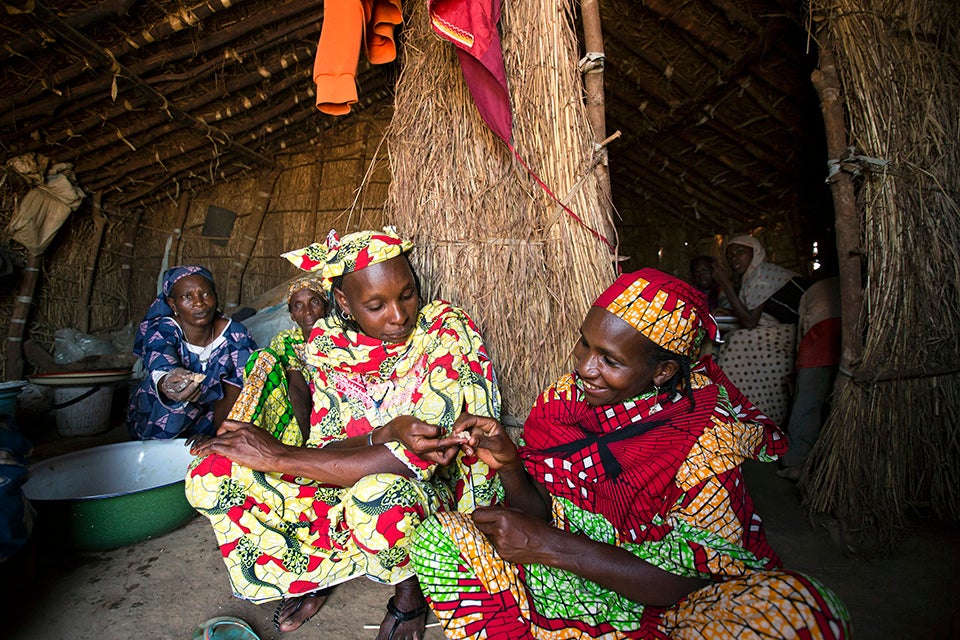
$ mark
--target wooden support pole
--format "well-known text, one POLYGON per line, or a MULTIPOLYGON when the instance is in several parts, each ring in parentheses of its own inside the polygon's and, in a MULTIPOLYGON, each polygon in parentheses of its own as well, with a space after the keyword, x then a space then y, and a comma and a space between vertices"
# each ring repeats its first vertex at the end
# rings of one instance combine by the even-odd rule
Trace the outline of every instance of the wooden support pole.
POLYGON ((23 339, 26 333, 26 323, 33 305, 35 291, 42 262, 42 254, 29 254, 11 316, 5 353, 6 359, 4 372, 5 380, 20 380, 23 375, 23 339))
POLYGON ((603 72, 604 51, 602 29, 598 0, 581 0, 581 14, 584 32, 584 44, 587 55, 586 64, 582 70, 587 114, 594 134, 594 153, 601 156, 594 166, 594 174, 598 182, 604 215, 604 234, 611 245, 615 246, 616 232, 612 225, 613 210, 609 169, 608 155, 606 147, 597 148, 598 144, 607 138, 606 133, 603 72))
POLYGON ((181 245, 184 232, 187 222, 192 198, 189 193, 181 193, 178 205, 178 217, 179 223, 178 227, 172 230, 171 248, 168 254, 172 266, 180 265, 181 259, 181 245))
POLYGON ((241 296, 242 280, 263 224, 264 217, 269 207, 272 194, 280 177, 280 170, 275 170, 265 175, 260 183, 258 193, 258 206, 251 216, 251 220, 245 227, 245 232, 239 239, 235 254, 235 260, 231 263, 225 289, 220 301, 224 312, 228 316, 237 310, 241 296))
MULTIPOLYGON (((860 218, 851 176, 843 171, 838 171, 829 178, 835 211, 835 222, 841 298, 841 314, 842 348, 840 366, 841 371, 851 372, 860 362, 864 344, 858 327, 863 301, 861 273, 860 218)), ((848 147, 843 106, 840 97, 840 84, 828 34, 821 33, 819 67, 811 73, 811 79, 820 99, 824 120, 829 162, 838 164, 841 159, 846 156, 848 147)))
POLYGON ((137 209, 127 227, 125 231, 125 239, 122 252, 123 260, 120 267, 123 278, 123 290, 120 294, 121 299, 125 301, 126 305, 126 312, 128 319, 131 312, 131 291, 133 276, 133 263, 135 256, 135 243, 138 236, 139 226, 144 214, 144 210, 142 207, 137 209))
POLYGON ((93 197, 92 202, 94 229, 92 240, 89 248, 83 275, 83 289, 80 297, 77 311, 79 315, 78 330, 84 333, 88 333, 90 328, 92 312, 91 302, 97 261, 99 255, 107 219, 103 214, 101 208, 102 197, 100 192, 96 192, 93 197))

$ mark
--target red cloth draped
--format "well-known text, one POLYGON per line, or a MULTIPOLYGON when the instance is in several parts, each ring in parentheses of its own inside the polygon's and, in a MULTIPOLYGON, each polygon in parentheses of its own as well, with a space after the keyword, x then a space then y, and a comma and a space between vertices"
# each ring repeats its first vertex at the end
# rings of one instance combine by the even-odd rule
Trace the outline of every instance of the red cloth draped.
POLYGON ((428 0, 427 4, 433 29, 442 38, 451 42, 456 46, 464 77, 482 118, 489 128, 509 145, 512 134, 512 116, 510 98, 497 26, 501 13, 501 0, 428 0))

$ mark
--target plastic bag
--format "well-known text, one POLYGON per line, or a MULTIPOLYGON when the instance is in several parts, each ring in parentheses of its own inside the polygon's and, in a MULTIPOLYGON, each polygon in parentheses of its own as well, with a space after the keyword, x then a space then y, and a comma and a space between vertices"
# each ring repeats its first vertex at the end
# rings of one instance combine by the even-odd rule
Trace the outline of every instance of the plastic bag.
POLYGON ((59 364, 70 364, 89 356, 113 354, 117 351, 110 342, 78 331, 70 328, 58 329, 54 334, 54 361, 59 364))

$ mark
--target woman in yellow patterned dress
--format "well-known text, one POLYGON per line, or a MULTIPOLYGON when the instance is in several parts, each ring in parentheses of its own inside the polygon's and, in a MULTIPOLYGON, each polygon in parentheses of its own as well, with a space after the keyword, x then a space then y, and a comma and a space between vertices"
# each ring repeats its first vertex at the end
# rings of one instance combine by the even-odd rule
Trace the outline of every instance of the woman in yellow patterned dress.
POLYGON ((407 553, 412 533, 424 518, 438 511, 468 510, 494 502, 500 484, 487 465, 455 448, 436 450, 436 439, 449 431, 462 410, 496 418, 501 405, 492 367, 476 327, 463 311, 439 300, 420 307, 418 285, 405 253, 413 246, 387 227, 381 232, 359 232, 340 239, 332 231, 326 241, 286 255, 298 268, 319 272, 329 292, 330 314, 315 325, 307 349, 307 362, 315 368, 310 436, 305 447, 290 447, 250 424, 226 420, 215 439, 194 445, 193 453, 199 457, 187 474, 187 494, 191 504, 212 521, 236 596, 257 602, 285 599, 278 608, 277 626, 282 632, 296 629, 319 609, 330 586, 361 576, 396 587, 378 636, 380 640, 422 637, 426 605, 407 553))
POLYGON ((781 569, 745 487, 739 464, 746 459, 772 460, 787 449, 780 430, 733 387, 708 356, 696 362, 703 330, 718 336, 703 295, 685 283, 651 268, 623 275, 599 297, 586 316, 574 352, 576 371, 561 377, 539 397, 525 423, 519 450, 494 418, 462 416, 447 442, 457 442, 498 470, 505 496, 503 506, 476 509, 472 514, 438 513, 420 525, 411 552, 420 583, 448 638, 545 639, 742 639, 781 638, 834 639, 849 637, 849 618, 839 598, 814 579, 781 569))

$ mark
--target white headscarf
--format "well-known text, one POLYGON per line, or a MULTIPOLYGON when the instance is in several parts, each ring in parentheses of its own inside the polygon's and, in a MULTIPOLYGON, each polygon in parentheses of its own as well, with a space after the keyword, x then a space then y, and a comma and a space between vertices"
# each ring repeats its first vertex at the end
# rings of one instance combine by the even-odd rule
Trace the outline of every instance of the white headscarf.
POLYGON ((753 249, 753 258, 742 278, 739 296, 748 309, 754 309, 762 304, 794 277, 800 275, 781 266, 766 261, 766 252, 759 240, 749 235, 743 235, 735 237, 728 241, 727 246, 736 244, 753 249))

